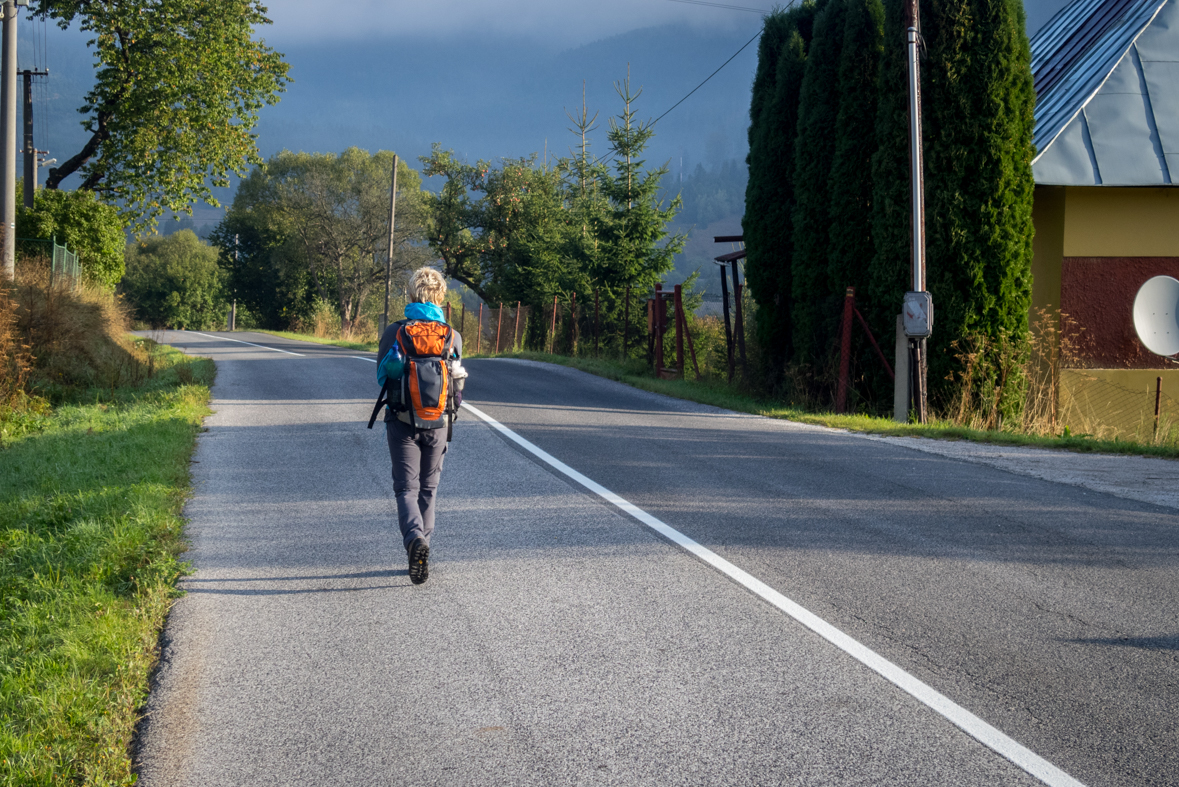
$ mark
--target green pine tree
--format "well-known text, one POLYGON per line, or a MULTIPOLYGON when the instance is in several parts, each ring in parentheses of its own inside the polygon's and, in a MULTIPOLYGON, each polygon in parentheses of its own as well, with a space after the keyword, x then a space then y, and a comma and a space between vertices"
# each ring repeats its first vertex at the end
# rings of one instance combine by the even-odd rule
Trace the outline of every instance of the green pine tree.
POLYGON ((795 361, 804 366, 819 367, 826 361, 839 320, 839 299, 832 299, 829 272, 829 255, 831 224, 831 199, 830 176, 835 153, 835 131, 839 109, 839 69, 846 15, 845 2, 830 0, 818 11, 801 89, 796 143, 795 192, 796 203, 793 211, 792 254, 793 294, 792 314, 795 361))
POLYGON ((751 101, 748 163, 749 171, 743 227, 747 255, 745 266, 750 291, 757 303, 757 337, 768 365, 767 376, 773 382, 792 350, 790 305, 792 300, 791 249, 791 229, 794 204, 794 147, 797 134, 799 98, 806 61, 806 51, 813 29, 816 5, 809 0, 787 12, 777 10, 766 17, 751 101))
MULTIPOLYGON (((951 342, 970 335, 983 335, 993 342, 1010 341, 1019 354, 1026 347, 1031 286, 1033 176, 1031 171, 1034 94, 1023 7, 1019 0, 931 0, 923 22, 929 53, 923 86, 927 128, 926 179, 927 284, 935 302, 935 333, 930 346, 930 387, 934 402, 949 396, 951 374, 959 369, 951 342)), ((1002 394, 1002 411, 1010 417, 1022 408, 1023 380, 1017 375, 1007 379, 1002 394)), ((990 397, 998 380, 983 381, 990 397)))
MULTIPOLYGON (((638 336, 645 319, 636 304, 674 267, 674 256, 683 250, 687 236, 682 233, 668 236, 667 226, 682 208, 682 200, 677 196, 665 204, 660 198, 661 180, 668 171, 667 167, 647 169, 642 154, 654 133, 651 122, 638 121, 633 105, 643 91, 631 92, 629 73, 625 80, 614 85, 625 106, 618 118, 611 118, 608 139, 614 166, 613 177, 604 177, 601 183, 601 192, 611 203, 606 218, 599 230, 605 253, 598 257, 598 268, 591 272, 593 279, 608 285, 616 295, 629 286, 634 294, 630 310, 631 336, 638 336)), ((638 354, 641 342, 633 341, 631 351, 638 354)))

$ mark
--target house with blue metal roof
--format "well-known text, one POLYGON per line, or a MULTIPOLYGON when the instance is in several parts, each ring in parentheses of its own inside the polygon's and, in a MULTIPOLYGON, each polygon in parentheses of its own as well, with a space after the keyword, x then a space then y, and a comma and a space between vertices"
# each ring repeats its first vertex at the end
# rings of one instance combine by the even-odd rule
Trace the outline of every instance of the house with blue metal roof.
POLYGON ((1064 328, 1073 346, 1072 369, 1063 370, 1059 395, 1060 419, 1078 431, 1092 431, 1111 422, 1111 401, 1121 401, 1115 432, 1142 431, 1136 424, 1152 422, 1156 378, 1162 377, 1166 396, 1179 402, 1179 368, 1148 352, 1137 339, 1132 320, 1132 303, 1140 285, 1155 275, 1179 276, 1179 0, 1074 0, 1042 27, 1030 41, 1036 96, 1033 172, 1035 178, 1033 288, 1033 307, 1064 312, 1064 328))

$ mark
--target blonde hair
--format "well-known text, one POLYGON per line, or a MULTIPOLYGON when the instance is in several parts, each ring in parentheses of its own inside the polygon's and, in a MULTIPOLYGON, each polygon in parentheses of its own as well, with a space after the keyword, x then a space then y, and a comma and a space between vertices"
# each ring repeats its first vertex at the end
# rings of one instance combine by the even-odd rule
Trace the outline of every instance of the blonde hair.
POLYGON ((424 267, 414 272, 410 281, 410 288, 413 300, 420 303, 432 303, 441 305, 445 299, 447 288, 446 281, 440 272, 434 268, 424 267))

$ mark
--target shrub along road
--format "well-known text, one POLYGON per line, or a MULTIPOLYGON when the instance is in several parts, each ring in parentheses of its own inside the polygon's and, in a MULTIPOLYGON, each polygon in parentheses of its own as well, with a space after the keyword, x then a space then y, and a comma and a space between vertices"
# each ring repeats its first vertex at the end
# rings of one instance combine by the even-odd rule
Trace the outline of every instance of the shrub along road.
POLYGON ((840 432, 741 415, 654 395, 565 368, 507 360, 471 360, 467 401, 520 437, 518 441, 468 411, 458 423, 444 473, 429 583, 411 586, 395 524, 384 435, 364 429, 375 387, 371 356, 250 333, 223 337, 177 332, 163 340, 218 361, 213 409, 198 447, 189 530, 195 571, 171 616, 138 756, 143 784, 955 784, 1062 784, 1165 784, 1179 772, 1173 709, 1177 699, 1179 518, 1175 510, 840 432), (600 496, 603 487, 638 507, 629 514, 600 496), (581 473, 599 492, 569 478, 581 473))

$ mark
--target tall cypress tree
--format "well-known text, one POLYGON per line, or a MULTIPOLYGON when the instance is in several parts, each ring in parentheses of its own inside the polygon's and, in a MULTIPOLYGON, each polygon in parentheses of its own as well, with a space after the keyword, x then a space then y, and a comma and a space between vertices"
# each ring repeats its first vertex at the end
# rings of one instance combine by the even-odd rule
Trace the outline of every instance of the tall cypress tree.
POLYGON ((835 133, 835 149, 830 178, 831 189, 830 236, 828 253, 831 294, 841 297, 846 286, 854 286, 867 295, 867 269, 873 253, 871 225, 872 181, 870 176, 872 157, 876 149, 875 133, 878 70, 882 44, 884 10, 880 0, 839 0, 845 3, 847 15, 838 74, 839 105, 835 133))
MULTIPOLYGON (((882 46, 884 10, 880 0, 835 0, 846 4, 846 19, 838 73, 839 97, 835 147, 830 180, 831 194, 828 282, 832 298, 842 298, 847 286, 855 286, 859 301, 869 299, 868 270, 873 254, 871 216, 872 194, 871 163, 876 147, 875 132, 879 63, 882 46)), ((855 330, 853 355, 866 361, 859 366, 867 373, 883 370, 877 359, 865 356, 871 350, 861 331, 855 330)), ((861 396, 872 392, 857 386, 861 396)))
MULTIPOLYGON (((872 195, 871 224, 874 252, 868 271, 869 290, 867 319, 876 337, 885 339, 894 335, 896 316, 900 314, 904 294, 911 286, 911 189, 908 79, 906 52, 906 28, 904 22, 904 0, 886 0, 881 54, 877 81, 876 150, 872 159, 872 195)), ((886 400, 892 385, 885 375, 872 373, 870 377, 878 400, 886 400)))
MULTIPOLYGON (((924 91, 929 142, 926 156, 927 285, 935 301, 935 334, 931 342, 929 379, 935 399, 949 393, 948 377, 957 367, 951 341, 974 333, 996 340, 1005 335, 1018 347, 1026 345, 1031 289, 1032 198, 1034 185, 1031 169, 1034 97, 1029 48, 1021 0, 930 0, 924 30, 929 52, 924 91)), ((1004 392, 1003 410, 1010 415, 1021 408, 1022 387, 1016 379, 1004 392)))
POLYGON ((802 365, 820 366, 826 360, 838 320, 838 299, 832 299, 829 272, 831 213, 830 173, 835 154, 835 130, 839 109, 839 67, 847 8, 842 0, 830 0, 818 12, 801 88, 795 154, 795 205, 793 211, 792 308, 795 360, 802 365))
POLYGON ((767 377, 775 379, 791 349, 790 328, 791 276, 791 213, 793 209, 794 142, 797 132, 798 97, 805 65, 807 40, 810 36, 815 10, 814 0, 809 0, 787 12, 777 10, 766 17, 759 49, 759 60, 751 97, 748 164, 749 173, 743 221, 744 240, 747 253, 745 268, 751 293, 758 304, 757 317, 758 339, 768 364, 767 377))

